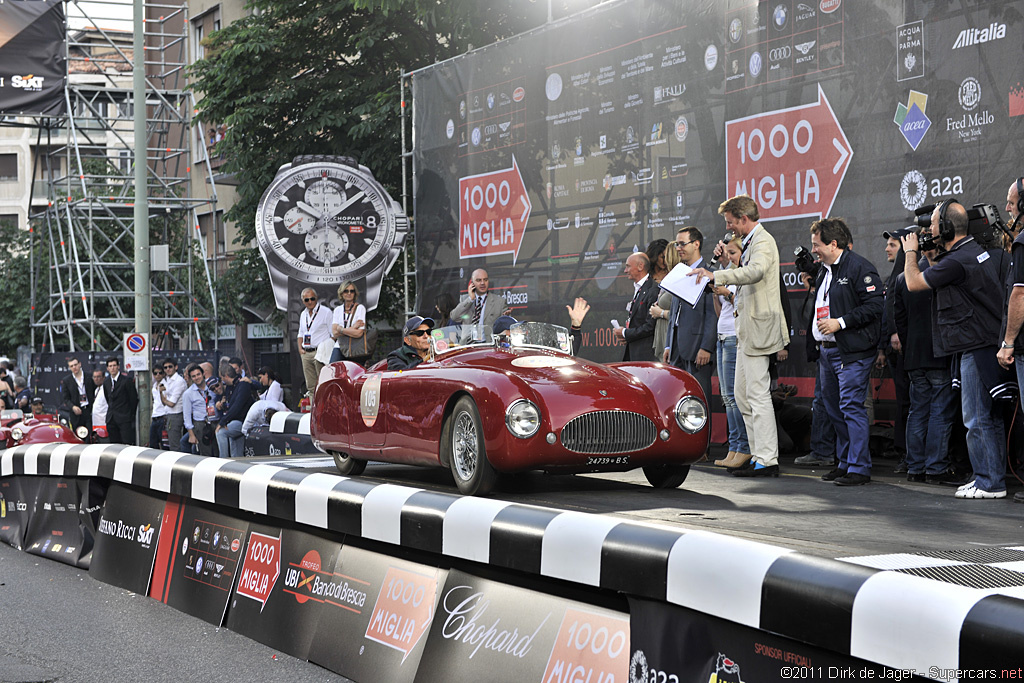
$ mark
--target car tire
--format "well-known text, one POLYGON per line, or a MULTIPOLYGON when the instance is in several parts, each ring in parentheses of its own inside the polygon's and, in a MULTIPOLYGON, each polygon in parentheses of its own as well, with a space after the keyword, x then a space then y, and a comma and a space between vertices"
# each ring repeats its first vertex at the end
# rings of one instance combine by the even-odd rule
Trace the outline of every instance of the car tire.
POLYGON ((474 401, 465 395, 455 405, 444 432, 445 438, 443 445, 456 486, 462 495, 487 495, 493 488, 497 480, 497 473, 487 459, 484 442, 482 421, 474 401))
POLYGON ((336 467, 341 475, 359 475, 364 471, 367 464, 366 460, 358 460, 345 453, 334 451, 331 454, 335 462, 336 467))
POLYGON ((679 487, 686 479, 690 470, 690 465, 659 465, 655 466, 646 466, 642 468, 645 476, 652 487, 662 489, 670 489, 679 487))

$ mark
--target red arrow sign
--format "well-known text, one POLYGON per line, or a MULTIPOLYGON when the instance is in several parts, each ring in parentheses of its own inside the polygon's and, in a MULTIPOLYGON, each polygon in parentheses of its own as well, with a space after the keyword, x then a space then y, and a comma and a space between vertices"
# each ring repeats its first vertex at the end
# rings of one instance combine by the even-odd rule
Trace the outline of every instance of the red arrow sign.
POLYGON ((758 205, 762 220, 828 216, 848 168, 853 151, 819 83, 817 103, 753 115, 726 123, 727 163, 727 192, 730 196, 746 194, 754 198, 758 205))
POLYGON ((463 259, 511 253, 515 264, 525 233, 526 224, 532 207, 514 156, 512 168, 463 178, 459 182, 460 213, 459 256, 463 259))

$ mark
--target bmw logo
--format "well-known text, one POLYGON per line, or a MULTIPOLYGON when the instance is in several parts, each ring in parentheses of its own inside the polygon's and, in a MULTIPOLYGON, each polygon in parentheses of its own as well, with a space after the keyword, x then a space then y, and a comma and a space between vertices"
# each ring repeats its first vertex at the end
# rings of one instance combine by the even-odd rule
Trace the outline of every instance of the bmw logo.
POLYGON ((775 7, 773 14, 773 21, 777 30, 781 30, 786 26, 788 19, 788 12, 785 6, 780 4, 775 7))

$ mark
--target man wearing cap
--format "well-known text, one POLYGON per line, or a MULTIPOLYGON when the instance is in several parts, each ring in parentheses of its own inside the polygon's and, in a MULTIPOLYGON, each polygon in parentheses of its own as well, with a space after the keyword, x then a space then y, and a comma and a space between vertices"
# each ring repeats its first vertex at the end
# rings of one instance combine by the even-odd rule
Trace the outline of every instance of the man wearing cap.
POLYGON ((414 368, 422 362, 429 359, 430 353, 430 342, 429 333, 435 324, 432 319, 419 316, 415 316, 408 320, 403 329, 403 346, 390 353, 387 357, 387 370, 401 370, 414 368))
POLYGON ((242 382, 234 368, 228 365, 223 368, 221 375, 221 382, 232 389, 223 406, 219 402, 218 407, 221 411, 219 424, 217 428, 216 437, 218 445, 219 457, 239 457, 243 456, 244 438, 242 431, 242 425, 249 409, 254 401, 253 390, 250 384, 242 382))

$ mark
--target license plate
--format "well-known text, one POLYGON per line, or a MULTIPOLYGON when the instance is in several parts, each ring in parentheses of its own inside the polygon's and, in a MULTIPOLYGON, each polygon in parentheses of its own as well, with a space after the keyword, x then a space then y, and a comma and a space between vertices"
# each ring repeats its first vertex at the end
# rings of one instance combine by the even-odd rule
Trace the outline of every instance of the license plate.
POLYGON ((622 456, 592 456, 587 458, 586 464, 589 466, 616 465, 624 465, 629 463, 629 456, 624 455, 622 456))

